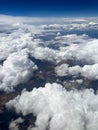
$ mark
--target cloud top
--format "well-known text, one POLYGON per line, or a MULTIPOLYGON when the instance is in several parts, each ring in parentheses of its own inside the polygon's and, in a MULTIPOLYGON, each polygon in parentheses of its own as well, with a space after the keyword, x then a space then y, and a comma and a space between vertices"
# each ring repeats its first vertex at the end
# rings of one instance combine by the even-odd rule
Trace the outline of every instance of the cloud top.
POLYGON ((29 126, 29 130, 45 130, 49 128, 51 130, 64 130, 68 129, 79 130, 97 130, 98 128, 97 121, 98 123, 98 94, 95 95, 92 89, 87 89, 80 91, 75 90, 69 91, 67 91, 59 84, 54 83, 54 84, 47 83, 44 88, 41 87, 37 89, 36 88, 31 91, 32 92, 23 91, 21 95, 18 96, 14 99, 10 101, 5 105, 9 108, 15 107, 17 113, 21 113, 20 112, 24 115, 28 115, 30 113, 34 114, 37 118, 35 123, 35 127, 33 126, 29 126))
POLYGON ((31 76, 32 76, 34 71, 38 69, 38 68, 33 62, 28 59, 28 53, 27 55, 26 50, 22 50, 24 51, 18 52, 11 54, 10 55, 6 60, 7 61, 4 61, 3 65, 4 66, 0 65, 0 89, 3 90, 4 88, 4 91, 9 92, 7 91, 12 91, 14 87, 21 83, 27 82, 31 76))

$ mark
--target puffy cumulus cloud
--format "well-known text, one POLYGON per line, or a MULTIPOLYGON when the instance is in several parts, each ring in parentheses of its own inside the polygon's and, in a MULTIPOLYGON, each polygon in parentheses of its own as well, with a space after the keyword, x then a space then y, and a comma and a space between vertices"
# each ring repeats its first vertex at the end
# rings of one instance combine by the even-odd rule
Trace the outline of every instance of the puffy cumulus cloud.
POLYGON ((55 69, 55 73, 56 72, 58 76, 64 76, 68 75, 68 71, 69 67, 68 69, 68 64, 63 64, 59 66, 58 65, 55 69))
MULTIPOLYGON (((56 61, 57 63, 63 60, 71 59, 74 60, 85 60, 83 61, 88 62, 88 59, 91 63, 92 59, 94 61, 96 61, 97 56, 96 55, 98 51, 97 50, 97 42, 98 40, 96 39, 89 38, 87 35, 75 35, 77 34, 63 35, 64 36, 60 35, 58 37, 58 33, 54 35, 56 36, 51 40, 50 38, 48 41, 45 41, 41 40, 34 46, 33 43, 30 52, 32 56, 38 59, 45 60, 56 61), (97 52, 93 54, 93 50, 95 51, 97 52), (40 46, 40 42, 41 44, 43 46, 40 46), (88 54, 87 51, 87 50, 89 50, 88 54), (92 53, 92 58, 91 56, 92 53), (92 50, 90 49, 94 49, 92 50), (88 47, 85 47, 86 46, 88 47), (95 49, 96 47, 96 50, 95 49)), ((42 34, 43 37, 48 37, 44 34, 42 34)), ((40 38, 40 35, 39 36, 40 38)))
POLYGON ((6 59, 8 55, 12 54, 11 53, 19 51, 25 48, 28 48, 29 50, 30 51, 36 47, 38 47, 38 43, 41 43, 42 41, 40 37, 39 37, 43 32, 44 30, 40 28, 40 26, 25 24, 22 23, 20 24, 21 23, 17 24, 9 25, 9 26, 4 24, 4 25, 0 31, 1 32, 0 35, 0 60, 6 59), (10 31, 7 31, 8 30, 10 31))
POLYGON ((0 65, 0 90, 3 90, 9 92, 7 91, 12 91, 14 87, 21 83, 23 83, 27 81, 28 81, 28 79, 32 76, 34 71, 37 70, 37 66, 28 58, 28 55, 27 50, 22 50, 22 51, 10 54, 6 60, 4 61, 3 65, 0 65))
POLYGON ((36 47, 31 53, 31 55, 37 59, 51 61, 55 61, 57 58, 57 53, 58 51, 51 49, 47 47, 36 47))
MULTIPOLYGON (((60 56, 62 60, 62 58, 64 59, 68 59, 79 60, 83 60, 87 62, 96 63, 98 62, 98 56, 97 58, 98 53, 97 48, 98 48, 98 44, 96 43, 98 43, 98 39, 93 39, 89 41, 90 40, 88 40, 81 44, 81 38, 80 40, 80 44, 75 43, 77 44, 72 44, 66 47, 61 47, 58 56, 59 54, 59 58, 60 56)), ((71 35, 70 36, 71 38, 71 35)))
POLYGON ((78 65, 70 67, 69 66, 68 64, 62 64, 60 65, 56 67, 55 66, 55 71, 57 75, 62 77, 63 76, 69 76, 67 75, 75 76, 79 76, 77 77, 82 76, 88 79, 93 80, 97 80, 98 78, 98 64, 89 65, 85 65, 82 67, 81 67, 78 65))
POLYGON ((80 44, 88 42, 86 41, 90 41, 93 40, 86 35, 85 34, 81 35, 71 34, 67 35, 63 35, 63 36, 59 34, 58 36, 58 33, 56 38, 55 38, 58 42, 62 43, 66 44, 65 43, 69 45, 74 44, 80 44))
MULTIPOLYGON (((97 50, 98 46, 98 39, 91 39, 85 35, 79 36, 72 34, 74 35, 67 35, 63 37, 68 38, 67 40, 69 40, 66 42, 71 43, 70 42, 72 43, 68 46, 66 47, 62 47, 61 46, 60 51, 54 50, 52 51, 55 51, 56 56, 54 55, 57 60, 58 63, 60 60, 62 63, 62 64, 57 66, 55 69, 55 73, 56 72, 58 76, 66 76, 70 75, 75 76, 81 76, 86 78, 90 80, 97 80, 98 78, 98 73, 97 69, 98 70, 97 66, 98 62, 98 56, 97 58, 98 52, 97 50), (74 65, 70 67, 70 63, 69 62, 69 66, 67 60, 71 59, 74 65), (65 60, 64 62, 67 64, 63 64, 63 62, 62 61, 65 60), (75 44, 74 42, 74 38, 76 41, 77 38, 77 43, 75 40, 75 44), (82 67, 81 65, 82 63, 82 67)), ((53 58, 53 54, 51 50, 52 60, 53 58)), ((45 55, 47 57, 48 55, 48 51, 47 52, 47 56, 45 55)), ((43 56, 40 58, 43 59, 42 57, 45 57, 43 56)), ((44 47, 43 50, 45 49, 44 47)), ((45 59, 47 60, 48 58, 45 59)), ((64 40, 66 41, 66 39, 64 40)), ((48 48, 46 49, 48 50, 48 48)))
POLYGON ((13 121, 12 120, 9 126, 9 130, 19 130, 19 128, 18 128, 20 123, 23 123, 23 119, 21 118, 19 118, 17 119, 13 121))
MULTIPOLYGON (((65 47, 59 47, 60 51, 58 51, 57 56, 57 63, 58 63, 62 61, 64 60, 67 65, 67 60, 71 60, 72 61, 74 66, 69 67, 66 68, 66 65, 61 65, 64 63, 62 62, 62 64, 57 66, 55 69, 56 73, 60 76, 64 76, 65 74, 65 76, 69 74, 76 75, 79 73, 81 73, 81 75, 87 78, 93 80, 94 78, 94 80, 98 79, 98 73, 97 69, 98 59, 97 54, 98 56, 98 49, 97 51, 98 45, 98 39, 93 39, 85 40, 85 43, 82 38, 82 41, 81 38, 79 39, 80 41, 79 45, 76 41, 76 43, 74 43, 74 38, 73 38, 74 36, 72 35, 67 36, 69 37, 68 40, 69 38, 69 42, 70 44, 70 39, 72 40, 71 44, 65 47)), ((70 62, 69 65, 70 66, 70 62)), ((78 36, 77 37, 78 39, 78 36)))
MULTIPOLYGON (((60 65, 56 67, 55 66, 55 71, 57 75, 62 77, 63 76, 78 76, 79 77, 81 73, 81 77, 82 76, 86 77, 86 75, 84 74, 83 76, 82 72, 83 74, 82 70, 83 71, 82 69, 84 69, 78 65, 70 67, 69 66, 68 64, 62 64, 60 65)), ((87 75, 87 79, 88 78, 90 78, 90 76, 91 75, 87 74, 86 71, 83 72, 86 73, 87 75)))
POLYGON ((0 46, 1 44, 0 48, 0 52, 1 56, 0 54, 0 60, 5 60, 11 53, 19 51, 23 49, 24 47, 25 49, 26 44, 26 40, 24 36, 24 42, 23 39, 21 37, 23 36, 18 37, 20 36, 18 36, 20 33, 17 35, 16 33, 17 36, 16 37, 11 35, 9 36, 3 36, 5 37, 1 36, 0 43, 1 41, 0 46))
POLYGON ((53 130, 98 130, 98 94, 94 94, 93 90, 91 89, 85 89, 80 91, 76 90, 67 91, 60 85, 55 83, 53 84, 47 83, 44 88, 41 87, 37 89, 38 88, 33 89, 31 92, 23 91, 21 95, 18 96, 14 99, 9 101, 6 105, 9 109, 13 107, 15 108, 17 113, 23 113, 23 115, 27 115, 30 113, 34 114, 37 118, 35 124, 35 126, 29 126, 28 130, 44 130, 48 129, 53 130))
POLYGON ((86 78, 93 80, 91 79, 96 79, 94 80, 98 79, 98 62, 97 64, 91 65, 85 65, 82 70, 82 74, 84 77, 88 77, 86 78))
MULTIPOLYGON (((55 71, 58 76, 62 76, 75 75, 80 75, 78 74, 82 73, 82 67, 81 67, 78 65, 70 67, 69 66, 68 64, 61 64, 61 65, 56 67, 55 70, 55 71)), ((88 76, 89 76, 89 75, 88 74, 88 76)))

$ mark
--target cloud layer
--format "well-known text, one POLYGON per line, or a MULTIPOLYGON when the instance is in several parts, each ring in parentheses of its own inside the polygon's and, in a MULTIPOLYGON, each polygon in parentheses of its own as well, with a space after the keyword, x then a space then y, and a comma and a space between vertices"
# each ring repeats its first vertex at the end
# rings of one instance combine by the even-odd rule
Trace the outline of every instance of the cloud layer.
POLYGON ((17 17, 0 15, 0 91, 11 92, 17 87, 21 84, 23 84, 23 87, 28 87, 34 89, 31 91, 23 90, 22 93, 5 104, 8 109, 15 109, 16 113, 22 113, 20 117, 14 120, 9 121, 9 130, 14 130, 12 129, 18 130, 25 120, 25 116, 31 114, 36 117, 36 121, 28 125, 28 130, 98 130, 98 95, 96 91, 96 95, 93 89, 85 89, 88 88, 90 82, 98 80, 98 18, 83 18, 79 19, 75 18, 39 18, 17 17), (34 84, 31 84, 38 80, 38 84, 34 86, 40 88, 33 88, 34 84), (47 81, 54 82, 53 84, 47 83, 47 81), (43 81, 45 85, 40 85, 43 81), (54 80, 45 80, 49 78, 54 80))
POLYGON ((78 18, 73 19, 61 18, 60 20, 57 18, 50 18, 50 24, 49 22, 49 18, 36 18, 20 17, 16 17, 0 15, 1 19, 0 20, 0 71, 1 69, 0 78, 0 90, 8 91, 12 91, 14 87, 15 87, 19 84, 28 81, 31 77, 33 73, 31 74, 32 70, 34 72, 37 68, 37 64, 34 63, 33 58, 43 61, 46 61, 53 62, 56 67, 55 70, 56 75, 60 77, 65 76, 71 75, 74 76, 80 75, 85 78, 92 80, 97 80, 98 78, 98 55, 98 43, 98 39, 97 34, 95 37, 91 37, 88 32, 93 32, 93 33, 97 32, 98 28, 98 19, 96 18, 86 18, 76 19, 78 18), (30 55, 32 57, 31 59, 26 55, 30 55), (25 49, 27 54, 23 54, 25 49), (36 23, 40 21, 40 24, 36 23))

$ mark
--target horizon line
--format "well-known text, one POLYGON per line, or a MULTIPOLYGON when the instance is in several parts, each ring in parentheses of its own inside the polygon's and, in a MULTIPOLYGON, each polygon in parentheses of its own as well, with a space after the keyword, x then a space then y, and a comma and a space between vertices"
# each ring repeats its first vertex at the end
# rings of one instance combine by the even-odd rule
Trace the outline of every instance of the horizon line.
POLYGON ((23 18, 21 17, 28 18, 47 18, 45 19, 50 18, 66 18, 64 19, 71 18, 81 18, 79 19, 84 18, 98 18, 98 16, 58 16, 60 15, 56 16, 51 16, 53 15, 49 16, 51 15, 47 16, 42 16, 28 15, 17 15, 3 14, 1 12, 0 16, 4 16, 13 17, 19 17, 23 18))

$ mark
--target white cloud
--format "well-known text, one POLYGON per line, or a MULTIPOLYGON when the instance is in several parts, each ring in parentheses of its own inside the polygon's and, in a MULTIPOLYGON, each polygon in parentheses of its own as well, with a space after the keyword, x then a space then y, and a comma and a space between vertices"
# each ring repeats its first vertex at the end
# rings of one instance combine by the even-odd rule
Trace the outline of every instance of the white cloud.
POLYGON ((80 44, 75 43, 77 44, 72 44, 69 46, 65 47, 61 47, 60 50, 59 54, 57 55, 61 56, 62 59, 67 59, 78 60, 76 61, 80 60, 84 60, 84 62, 90 62, 93 63, 91 62, 96 63, 98 62, 98 56, 97 58, 98 53, 97 48, 98 48, 98 44, 96 43, 98 43, 98 39, 91 39, 90 41, 88 40, 81 44, 81 38, 80 40, 80 44))
MULTIPOLYGON (((58 75, 60 76, 69 75, 67 74, 71 75, 77 75, 79 73, 84 77, 85 77, 91 80, 95 80, 98 79, 98 70, 97 72, 98 56, 97 58, 98 54, 98 39, 92 39, 85 37, 84 36, 80 38, 80 36, 74 35, 69 35, 65 37, 65 42, 66 40, 69 44, 68 46, 64 47, 60 47, 60 51, 58 51, 57 56, 57 61, 58 63, 64 61, 64 64, 67 64, 67 60, 71 60, 73 62, 74 66, 70 67, 67 68, 67 73, 66 75, 66 67, 64 67, 63 63, 59 66, 56 67, 55 70, 57 74, 58 75), (77 36, 77 40, 75 40, 76 38, 77 36), (81 65, 82 63, 82 67, 81 65)), ((70 66, 70 63, 69 64, 70 66)))
MULTIPOLYGON (((67 75, 80 76, 78 75, 82 73, 82 67, 81 67, 78 65, 70 67, 69 68, 68 64, 61 64, 61 65, 56 67, 55 70, 56 74, 59 76, 69 76, 67 75)), ((89 75, 88 76, 89 78, 89 75)))
POLYGON ((29 60, 28 55, 26 50, 25 50, 18 52, 10 54, 10 56, 5 60, 7 61, 4 61, 3 65, 0 66, 0 89, 6 91, 12 91, 14 87, 21 83, 27 82, 31 76, 32 76, 34 71, 37 70, 37 66, 31 61, 29 60))
POLYGON ((72 130, 70 129, 75 130, 98 130, 98 94, 95 95, 92 89, 87 89, 79 91, 76 90, 72 91, 66 91, 61 85, 57 84, 56 83, 52 84, 47 83, 44 88, 41 87, 37 89, 36 88, 31 91, 32 92, 23 91, 21 95, 12 100, 11 100, 5 105, 9 108, 10 108, 14 107, 18 113, 22 111, 23 115, 27 115, 30 113, 34 114, 37 118, 35 123, 36 127, 32 126, 29 127, 29 130, 46 130, 46 129, 48 126, 50 130, 67 130, 65 129, 72 130))
POLYGON ((33 57, 35 57, 37 59, 49 61, 55 61, 57 57, 56 56, 57 51, 50 49, 47 47, 36 47, 31 53, 33 57))
POLYGON ((91 79, 96 79, 94 80, 98 79, 98 64, 93 64, 95 65, 86 65, 84 66, 82 71, 82 75, 87 78, 93 80, 91 79))
POLYGON ((12 120, 9 126, 9 130, 19 130, 18 126, 19 127, 18 125, 23 122, 23 119, 21 118, 19 118, 17 119, 13 121, 12 120))
POLYGON ((55 23, 59 23, 59 24, 63 23, 64 25, 64 22, 70 22, 68 21, 73 22, 71 21, 76 22, 87 22, 87 19, 81 18, 80 19, 76 18, 62 18, 64 17, 60 18, 56 18, 52 17, 51 18, 37 17, 19 17, 4 15, 0 15, 0 19, 1 17, 0 21, 1 25, 2 23, 6 24, 7 22, 7 24, 18 23, 16 22, 21 23, 29 23, 36 24, 40 24, 49 23, 47 24, 51 23, 54 24, 55 23))
POLYGON ((91 80, 97 80, 98 78, 98 64, 89 65, 85 65, 82 67, 81 67, 78 65, 70 67, 69 68, 68 64, 62 64, 58 66, 55 68, 55 71, 57 75, 62 77, 63 76, 69 76, 67 75, 78 76, 79 78, 79 75, 91 80))
MULTIPOLYGON (((55 18, 39 18, 17 17, 0 15, 0 90, 3 90, 7 92, 13 91, 13 90, 18 84, 27 82, 34 73, 34 71, 38 69, 34 62, 29 59, 28 54, 37 59, 53 62, 56 66, 55 71, 58 76, 70 76, 68 75, 76 76, 80 75, 91 80, 95 80, 98 79, 98 39, 91 38, 85 34, 81 35, 73 34, 66 34, 72 31, 74 34, 74 30, 82 31, 89 30, 98 30, 98 19, 88 18, 75 19, 55 18), (67 61, 73 62, 73 65, 67 61)), ((81 91, 75 90, 68 91, 58 84, 54 83, 55 84, 46 84, 44 88, 33 89, 31 92, 23 91, 21 95, 12 100, 7 103, 7 107, 10 108, 14 107, 17 113, 21 112, 23 115, 27 115, 30 113, 34 114, 37 118, 35 124, 36 127, 32 126, 32 125, 28 127, 28 130, 46 130, 47 126, 51 130, 98 130, 98 94, 94 94, 93 90, 89 89, 79 90, 81 91)), ((64 81, 65 88, 67 86, 71 87, 71 85, 76 86, 76 87, 83 84, 84 80, 80 79, 75 80, 73 79, 69 81, 64 81)), ((11 130, 18 130, 18 125, 24 121, 20 118, 11 122, 9 128, 11 130)))
POLYGON ((68 73, 69 69, 68 71, 69 67, 68 69, 68 64, 61 64, 61 65, 56 67, 55 69, 55 73, 56 72, 58 76, 67 76, 69 72, 68 73))
POLYGON ((85 34, 78 36, 75 34, 69 34, 71 35, 66 35, 62 36, 62 35, 56 37, 55 39, 60 43, 66 44, 65 43, 69 45, 74 44, 72 43, 76 44, 80 44, 84 43, 88 41, 89 41, 93 40, 91 39, 86 35, 85 34))
MULTIPOLYGON (((20 17, 8 16, 0 15, 0 64, 1 62, 0 68, 1 72, 0 77, 0 88, 5 90, 10 89, 12 90, 14 85, 15 86, 24 82, 25 78, 28 79, 30 78, 30 75, 26 77, 27 76, 22 76, 21 70, 21 68, 19 73, 21 73, 20 79, 16 78, 16 74, 11 74, 18 71, 16 66, 14 64, 14 69, 10 66, 11 71, 8 71, 8 66, 13 64, 12 60, 16 59, 14 58, 9 62, 10 57, 14 57, 25 49, 27 49, 29 54, 33 57, 37 59, 43 60, 50 61, 54 62, 56 65, 64 60, 66 61, 71 59, 73 61, 78 62, 75 66, 68 68, 70 67, 66 68, 69 69, 65 71, 66 67, 58 68, 57 71, 62 74, 59 75, 66 75, 66 71, 68 71, 68 74, 77 75, 81 70, 82 69, 81 75, 90 79, 97 79, 97 77, 98 73, 93 72, 89 71, 91 73, 88 73, 85 69, 85 65, 89 65, 89 70, 97 70, 98 58, 98 43, 98 39, 92 38, 84 34, 83 35, 71 34, 66 34, 61 33, 64 31, 67 32, 73 29, 73 32, 76 28, 81 30, 94 28, 92 29, 97 29, 98 24, 98 20, 90 18, 86 19, 82 18, 81 19, 73 18, 72 19, 64 18, 59 19, 57 18, 36 18, 20 17), (83 62, 83 67, 79 67, 79 62, 83 62), (93 77, 91 75, 94 73, 93 77), (3 61, 5 61, 4 63, 3 65, 3 61), (57 49, 53 49, 56 48, 57 46, 57 49), (47 40, 44 39, 46 38, 47 40)), ((26 58, 27 62, 30 59, 26 58)))

